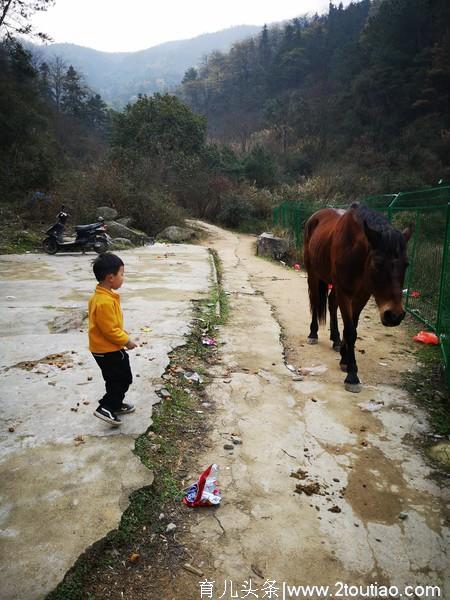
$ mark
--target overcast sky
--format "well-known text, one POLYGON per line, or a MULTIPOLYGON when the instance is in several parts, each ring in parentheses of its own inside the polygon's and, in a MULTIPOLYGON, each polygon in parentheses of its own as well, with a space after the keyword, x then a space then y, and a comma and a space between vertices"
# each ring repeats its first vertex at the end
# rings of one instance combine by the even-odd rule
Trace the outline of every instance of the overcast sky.
MULTIPOLYGON (((33 22, 37 29, 49 34, 55 42, 69 42, 105 51, 133 51, 147 48, 166 41, 190 38, 208 32, 214 32, 231 26, 244 24, 259 25, 293 18, 307 13, 324 12, 328 7, 328 0, 230 0, 224 0, 219 3, 212 0, 127 0, 123 1, 111 0, 56 0, 55 6, 46 12, 35 15, 33 22)), ((349 0, 343 2, 348 5, 349 0)))

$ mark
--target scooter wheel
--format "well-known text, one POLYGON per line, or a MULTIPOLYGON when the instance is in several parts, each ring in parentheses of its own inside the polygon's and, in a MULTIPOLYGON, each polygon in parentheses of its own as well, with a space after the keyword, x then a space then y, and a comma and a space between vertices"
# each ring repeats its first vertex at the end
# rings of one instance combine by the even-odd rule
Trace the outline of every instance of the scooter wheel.
POLYGON ((46 238, 43 242, 42 244, 43 250, 47 253, 51 255, 55 254, 58 250, 58 246, 55 240, 51 238, 46 238))
POLYGON ((108 242, 105 240, 101 239, 97 239, 94 244, 94 250, 99 254, 106 252, 108 248, 108 242))

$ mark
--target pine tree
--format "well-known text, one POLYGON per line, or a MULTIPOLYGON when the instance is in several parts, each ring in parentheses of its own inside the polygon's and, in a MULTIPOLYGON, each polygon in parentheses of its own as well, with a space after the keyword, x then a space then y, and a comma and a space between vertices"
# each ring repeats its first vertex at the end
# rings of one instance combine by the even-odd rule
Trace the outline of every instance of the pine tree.
POLYGON ((86 96, 86 92, 81 81, 81 77, 71 64, 63 80, 63 90, 61 102, 61 108, 63 112, 75 117, 82 117, 85 113, 85 108, 84 101, 86 96))

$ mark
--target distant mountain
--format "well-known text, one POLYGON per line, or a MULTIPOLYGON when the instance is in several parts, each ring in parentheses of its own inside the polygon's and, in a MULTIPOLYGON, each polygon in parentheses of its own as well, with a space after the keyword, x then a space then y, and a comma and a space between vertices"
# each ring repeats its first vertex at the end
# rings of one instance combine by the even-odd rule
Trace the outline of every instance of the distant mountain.
POLYGON ((76 70, 82 73, 88 86, 101 94, 105 101, 117 108, 121 108, 129 101, 133 100, 140 93, 164 92, 179 84, 186 70, 197 65, 203 56, 215 50, 228 51, 232 44, 257 34, 262 28, 258 26, 242 25, 211 33, 204 34, 191 39, 167 42, 138 52, 104 52, 72 44, 50 44, 46 46, 28 45, 32 52, 45 60, 59 55, 67 64, 72 64, 76 70))

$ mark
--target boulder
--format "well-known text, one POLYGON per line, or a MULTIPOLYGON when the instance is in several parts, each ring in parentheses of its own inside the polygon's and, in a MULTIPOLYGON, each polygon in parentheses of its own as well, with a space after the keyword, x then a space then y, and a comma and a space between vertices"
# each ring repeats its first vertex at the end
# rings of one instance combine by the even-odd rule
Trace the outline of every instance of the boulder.
POLYGON ((134 246, 133 242, 130 239, 126 238, 118 237, 112 239, 111 244, 112 249, 116 249, 117 250, 130 248, 134 246))
POLYGON ((195 235, 195 231, 191 228, 175 226, 169 226, 159 233, 157 237, 160 239, 165 239, 171 242, 181 242, 189 240, 195 235))
POLYGON ((133 220, 133 217, 123 217, 115 220, 117 221, 117 222, 129 227, 133 220))
POLYGON ((257 243, 257 256, 269 256, 277 260, 281 260, 285 257, 288 251, 289 245, 287 240, 282 238, 277 237, 270 233, 265 232, 259 236, 257 243))
POLYGON ((108 230, 108 234, 113 238, 125 238, 131 241, 135 245, 143 245, 151 241, 149 237, 146 233, 136 229, 131 228, 116 221, 107 221, 108 230))
POLYGON ((115 219, 118 215, 118 211, 111 207, 107 207, 103 206, 97 208, 97 216, 99 216, 103 217, 106 221, 115 219))

